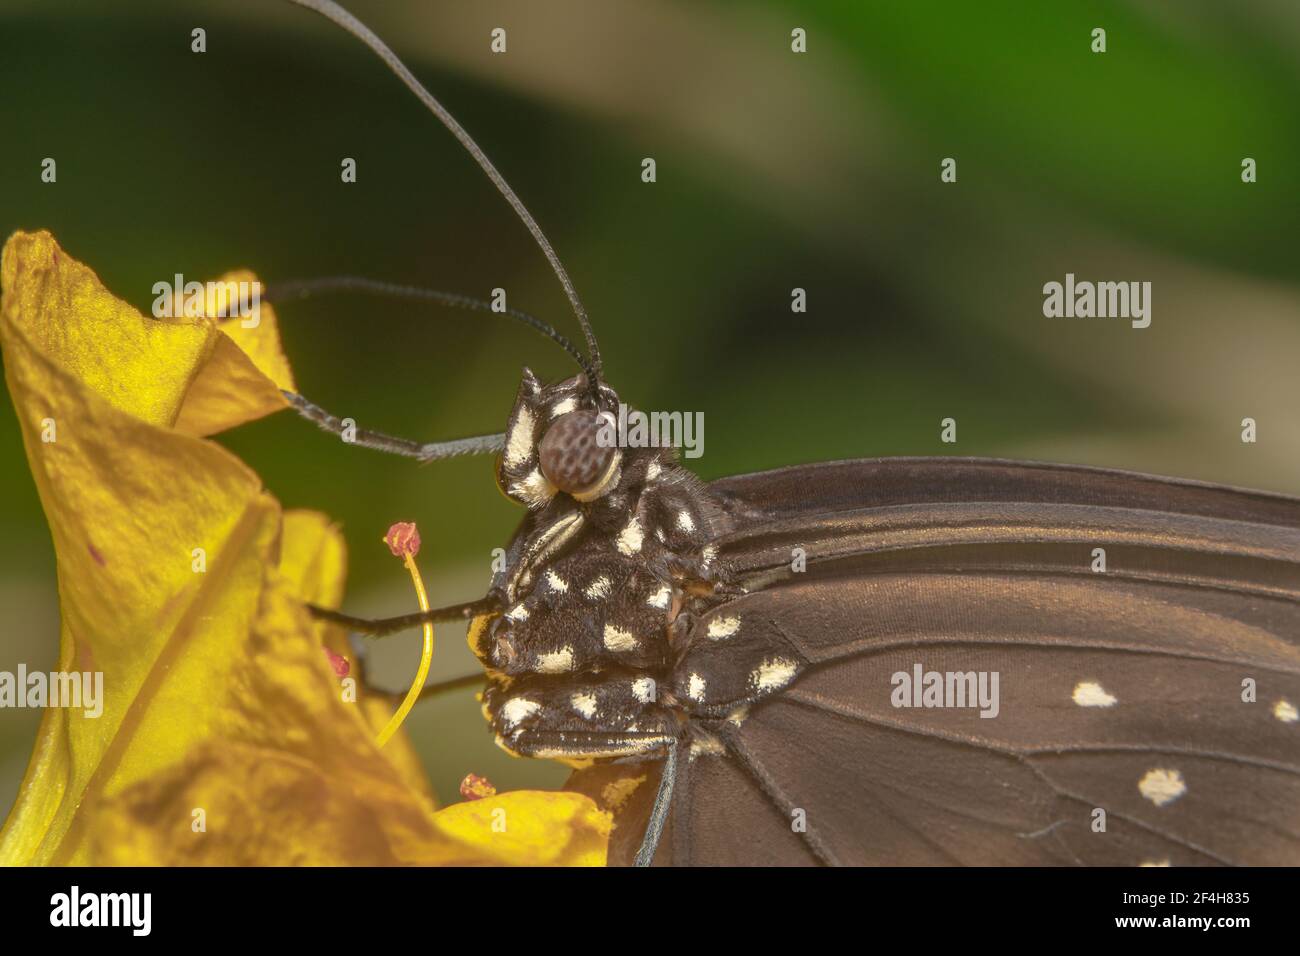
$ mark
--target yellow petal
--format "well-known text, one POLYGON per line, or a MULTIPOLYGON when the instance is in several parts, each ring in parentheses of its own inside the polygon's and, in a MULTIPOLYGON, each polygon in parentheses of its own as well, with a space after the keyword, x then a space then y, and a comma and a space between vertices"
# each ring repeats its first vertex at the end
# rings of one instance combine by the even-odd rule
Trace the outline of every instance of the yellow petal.
POLYGON ((346 544, 336 525, 321 513, 303 510, 288 510, 283 517, 283 539, 280 558, 280 573, 303 600, 323 607, 336 608, 342 600, 347 567, 346 544))
POLYGON ((0 843, 0 860, 42 862, 70 858, 78 843, 68 838, 81 804, 180 757, 209 731, 206 688, 221 680, 230 663, 229 635, 248 632, 258 604, 266 557, 278 537, 278 505, 262 491, 257 476, 215 444, 177 434, 166 427, 183 401, 185 388, 216 334, 206 322, 148 320, 107 293, 89 270, 65 256, 47 235, 19 235, 6 246, 1 267, 5 294, 0 319, 6 379, 18 415, 27 456, 51 529, 57 557, 62 618, 59 669, 104 672, 104 712, 97 720, 68 709, 47 710, 20 795, 0 843), (202 559, 206 573, 192 570, 202 559))
MULTIPOLYGON (((346 568, 346 545, 337 528, 325 516, 315 512, 291 511, 285 513, 280 569, 297 595, 305 601, 327 608, 338 608, 342 599, 346 568)), ((369 693, 359 685, 360 672, 343 628, 314 620, 313 628, 324 646, 353 664, 349 675, 353 681, 358 705, 373 737, 386 724, 398 702, 388 696, 369 693)), ((432 804, 435 798, 423 766, 407 734, 397 734, 384 746, 383 753, 413 789, 432 804)))
POLYGON ((607 866, 631 866, 643 840, 646 827, 659 786, 660 768, 652 766, 608 763, 577 770, 569 778, 564 787, 565 792, 586 795, 611 816, 612 824, 607 849, 607 866))
MULTIPOLYGON (((269 304, 262 303, 254 316, 248 318, 230 317, 215 322, 215 346, 193 381, 175 424, 177 430, 196 436, 211 435, 289 407, 280 389, 296 391, 290 367, 282 351, 275 312, 269 304)), ((203 315, 213 316, 232 311, 225 305, 227 298, 216 293, 241 283, 250 288, 259 282, 252 272, 242 271, 226 274, 211 287, 203 315)))
MULTIPOLYGON (((236 743, 198 749, 183 764, 142 781, 100 806, 92 835, 93 851, 89 857, 98 865, 217 865, 221 866, 284 865, 392 865, 405 862, 390 844, 389 834, 401 815, 412 811, 400 795, 391 803, 344 788, 311 761, 293 758, 276 749, 236 743)), ((427 824, 418 813, 413 822, 427 833, 427 824)))
MULTIPOLYGON (((217 338, 209 320, 185 318, 145 321, 133 307, 107 292, 91 270, 66 255, 47 232, 14 234, 5 246, 0 273, 8 338, 19 334, 32 352, 57 365, 67 379, 77 382, 115 408, 150 424, 166 426, 174 422, 196 370, 205 362, 217 338)), ((30 409, 33 413, 42 411, 38 402, 30 409)))
POLYGON ((447 862, 459 864, 477 862, 505 865, 576 866, 604 866, 611 826, 610 815, 600 809, 588 798, 576 793, 528 791, 516 791, 484 799, 455 804, 437 812, 437 826, 442 833, 457 840, 463 848, 463 855, 455 854, 447 862))
POLYGON ((379 751, 365 707, 347 701, 323 651, 321 627, 307 614, 302 599, 335 604, 341 595, 346 561, 341 539, 321 515, 282 515, 253 472, 227 451, 178 427, 183 413, 198 431, 234 422, 255 407, 223 399, 225 374, 270 393, 277 383, 250 358, 219 358, 229 338, 206 319, 160 321, 145 318, 106 292, 89 270, 68 258, 47 234, 17 235, 6 245, 1 266, 0 338, 7 382, 56 550, 62 618, 59 670, 103 672, 104 712, 97 719, 77 709, 47 709, 18 799, 0 835, 0 864, 133 862, 278 863, 594 862, 602 859, 609 818, 577 795, 505 794, 506 830, 482 829, 484 805, 436 812, 412 761, 379 751))
POLYGON ((399 790, 339 787, 333 774, 313 762, 290 758, 278 750, 237 744, 197 751, 185 764, 136 785, 104 805, 95 822, 93 861, 99 865, 539 865, 604 866, 610 819, 585 798, 572 794, 519 791, 476 802, 456 804, 437 813, 435 831, 399 790))

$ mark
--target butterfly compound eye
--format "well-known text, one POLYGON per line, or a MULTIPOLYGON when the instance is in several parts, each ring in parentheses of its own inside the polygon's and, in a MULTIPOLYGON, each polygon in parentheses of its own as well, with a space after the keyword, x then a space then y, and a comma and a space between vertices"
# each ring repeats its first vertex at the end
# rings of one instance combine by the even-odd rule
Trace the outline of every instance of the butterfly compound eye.
POLYGON ((581 501, 591 500, 607 492, 617 483, 621 456, 617 447, 600 445, 598 437, 604 421, 598 412, 587 410, 565 413, 551 425, 539 444, 539 462, 542 473, 555 487, 581 501))

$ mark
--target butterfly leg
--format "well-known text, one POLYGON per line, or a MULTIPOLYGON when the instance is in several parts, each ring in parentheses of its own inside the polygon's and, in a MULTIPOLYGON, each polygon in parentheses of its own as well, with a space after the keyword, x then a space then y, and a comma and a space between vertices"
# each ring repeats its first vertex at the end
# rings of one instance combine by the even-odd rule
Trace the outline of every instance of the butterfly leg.
MULTIPOLYGON (((482 673, 475 673, 423 686, 416 701, 422 702, 452 691, 482 687, 487 679, 482 673)), ((390 698, 395 704, 401 702, 407 692, 406 688, 398 689, 382 688, 375 685, 367 676, 363 681, 363 685, 370 693, 390 698)))
POLYGON ((371 430, 356 428, 355 423, 347 424, 349 420, 341 419, 297 393, 281 390, 286 399, 300 416, 314 423, 323 430, 339 437, 347 443, 395 455, 417 459, 421 462, 463 455, 494 454, 504 449, 504 434, 487 435, 442 442, 421 443, 371 430))
POLYGON ((316 619, 342 625, 355 632, 371 637, 382 637, 421 626, 426 623, 434 623, 467 620, 480 615, 498 613, 501 609, 500 602, 490 596, 475 601, 386 618, 374 619, 353 616, 311 604, 306 605, 309 611, 316 619))
POLYGON ((671 738, 668 742, 661 778, 643 840, 634 860, 635 867, 647 867, 651 865, 672 805, 674 789, 677 775, 678 745, 676 738, 671 738))
MULTIPOLYGON (((357 677, 362 688, 367 692, 373 695, 389 698, 396 704, 402 700, 407 692, 407 688, 392 689, 378 685, 369 673, 366 644, 355 634, 350 634, 349 639, 357 677)), ((450 691, 482 686, 486 679, 482 671, 426 685, 420 691, 418 702, 433 698, 450 691)))
MULTIPOLYGON (((691 774, 691 762, 689 757, 678 764, 675 780, 671 812, 673 824, 672 841, 672 857, 674 866, 692 866, 691 843, 691 828, 690 823, 692 812, 691 802, 693 792, 691 774)), ((689 749, 684 747, 689 754, 689 749)))

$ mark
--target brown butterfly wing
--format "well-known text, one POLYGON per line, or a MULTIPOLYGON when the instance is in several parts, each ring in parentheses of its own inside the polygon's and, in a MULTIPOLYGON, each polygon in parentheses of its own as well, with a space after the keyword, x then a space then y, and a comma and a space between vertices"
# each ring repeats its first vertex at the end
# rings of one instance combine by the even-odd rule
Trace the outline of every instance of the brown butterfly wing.
MULTIPOLYGON (((808 666, 784 692, 755 705, 742 721, 709 723, 727 751, 684 762, 670 831, 656 861, 707 863, 993 864, 1300 863, 1300 616, 1300 502, 1287 497, 1101 470, 969 460, 900 459, 810 466, 712 484, 737 527, 716 544, 750 592, 724 606, 725 613, 777 622, 808 666), (897 708, 891 701, 893 675, 924 671, 999 673, 998 716, 983 719, 976 708, 897 708), (807 554, 807 572, 790 573, 791 550, 807 554), (1106 551, 1106 571, 1093 571, 1096 547, 1106 551)), ((644 784, 623 808, 615 850, 637 843, 653 786, 644 784)), ((574 786, 626 772, 627 768, 597 768, 575 776, 574 786)), ((657 769, 640 767, 653 784, 657 769)))

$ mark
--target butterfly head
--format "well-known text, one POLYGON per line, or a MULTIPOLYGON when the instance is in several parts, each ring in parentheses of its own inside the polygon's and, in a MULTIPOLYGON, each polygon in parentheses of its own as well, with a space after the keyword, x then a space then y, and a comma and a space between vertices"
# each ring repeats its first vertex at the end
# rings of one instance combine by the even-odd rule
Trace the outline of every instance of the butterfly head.
POLYGON ((584 374, 544 387, 530 370, 526 369, 507 424, 505 448, 497 464, 497 481, 505 495, 532 510, 542 509, 561 493, 581 502, 592 501, 609 493, 618 485, 622 468, 623 451, 605 437, 613 432, 619 400, 615 392, 602 383, 593 394, 584 374))

